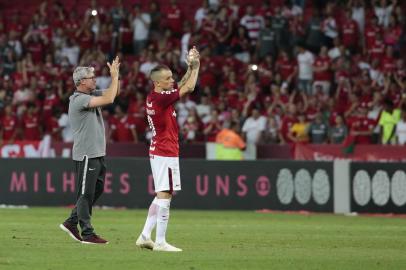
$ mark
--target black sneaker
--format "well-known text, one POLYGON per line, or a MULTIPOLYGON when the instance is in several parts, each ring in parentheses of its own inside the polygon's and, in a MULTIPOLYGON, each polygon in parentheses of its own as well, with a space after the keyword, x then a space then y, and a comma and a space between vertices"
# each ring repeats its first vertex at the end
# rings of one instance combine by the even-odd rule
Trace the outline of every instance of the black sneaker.
POLYGON ((90 236, 89 236, 83 239, 82 242, 84 244, 106 244, 110 243, 106 240, 102 238, 95 234, 90 236))
POLYGON ((81 242, 82 240, 82 239, 76 226, 70 223, 65 221, 64 223, 59 225, 60 228, 67 233, 76 241, 81 242))

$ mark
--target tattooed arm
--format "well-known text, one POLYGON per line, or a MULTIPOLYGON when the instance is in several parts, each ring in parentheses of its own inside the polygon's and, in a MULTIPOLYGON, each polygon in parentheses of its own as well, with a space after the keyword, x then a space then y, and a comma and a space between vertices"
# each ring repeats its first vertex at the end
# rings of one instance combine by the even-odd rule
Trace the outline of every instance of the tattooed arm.
POLYGON ((197 81, 200 65, 199 54, 195 47, 193 47, 190 51, 188 55, 187 60, 188 67, 187 71, 181 80, 178 84, 179 93, 180 97, 181 97, 188 93, 193 92, 194 89, 197 81))

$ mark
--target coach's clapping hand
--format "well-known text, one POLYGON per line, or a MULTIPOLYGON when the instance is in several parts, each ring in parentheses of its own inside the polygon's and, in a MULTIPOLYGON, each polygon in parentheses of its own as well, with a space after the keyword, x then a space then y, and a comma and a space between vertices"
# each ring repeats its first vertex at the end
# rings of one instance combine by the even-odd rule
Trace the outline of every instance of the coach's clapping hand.
POLYGON ((110 73, 112 78, 118 78, 119 74, 119 67, 120 65, 119 58, 117 55, 116 57, 111 64, 109 63, 107 63, 108 67, 109 67, 110 73))

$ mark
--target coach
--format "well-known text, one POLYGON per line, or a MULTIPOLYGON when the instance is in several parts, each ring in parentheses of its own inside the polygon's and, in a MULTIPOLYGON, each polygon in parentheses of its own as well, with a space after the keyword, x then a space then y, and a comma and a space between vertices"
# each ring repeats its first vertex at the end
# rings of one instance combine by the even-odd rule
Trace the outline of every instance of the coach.
POLYGON ((112 64, 107 63, 111 76, 111 83, 109 88, 104 91, 95 91, 96 85, 94 70, 92 67, 77 67, 73 73, 73 80, 77 89, 70 98, 69 109, 69 120, 74 134, 73 153, 73 159, 75 163, 75 169, 78 186, 76 204, 69 218, 62 224, 60 224, 60 228, 66 232, 75 240, 87 244, 106 244, 109 242, 102 238, 95 233, 91 223, 92 207, 103 192, 104 183, 104 179, 106 171, 106 166, 104 158, 106 151, 106 143, 105 132, 101 109, 100 107, 112 103, 117 95, 119 86, 119 58, 116 57, 112 64), (81 236, 77 228, 78 222, 81 229, 81 236))

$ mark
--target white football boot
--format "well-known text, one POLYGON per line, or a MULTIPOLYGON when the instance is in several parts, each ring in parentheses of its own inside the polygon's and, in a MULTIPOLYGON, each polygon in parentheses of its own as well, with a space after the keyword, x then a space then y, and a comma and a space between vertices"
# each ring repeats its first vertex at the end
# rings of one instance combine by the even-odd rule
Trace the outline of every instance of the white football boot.
POLYGON ((153 250, 154 251, 173 252, 180 252, 183 250, 178 248, 177 248, 165 242, 164 243, 156 244, 154 245, 153 250))
POLYGON ((149 237, 149 239, 144 237, 141 233, 136 242, 136 246, 140 247, 141 248, 151 249, 151 251, 154 247, 154 243, 149 237))

